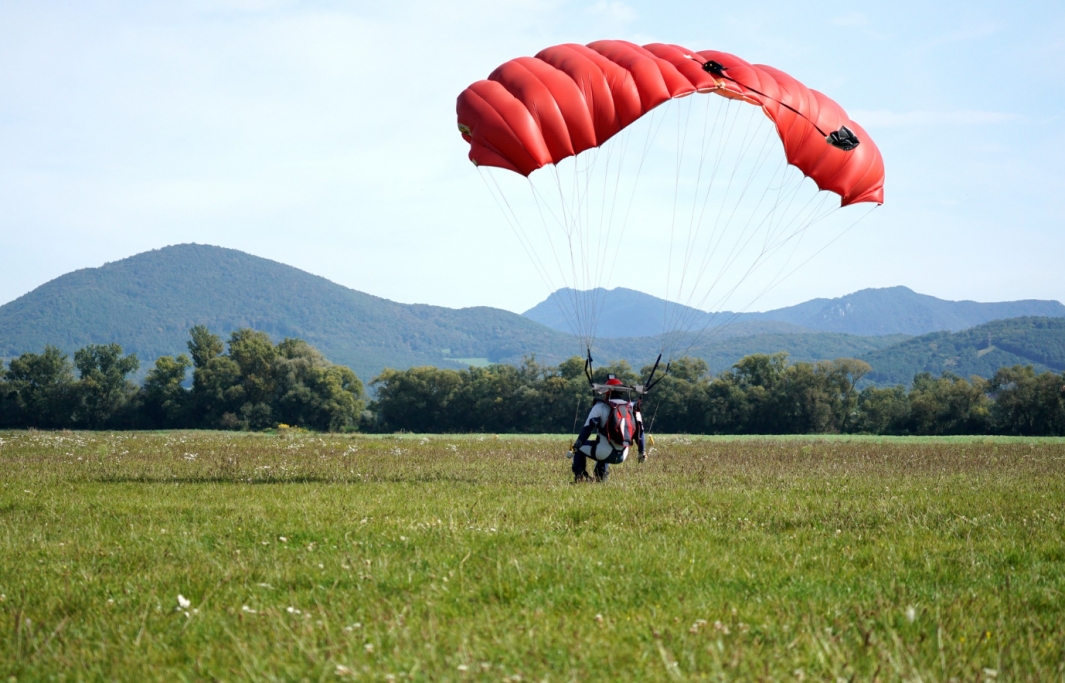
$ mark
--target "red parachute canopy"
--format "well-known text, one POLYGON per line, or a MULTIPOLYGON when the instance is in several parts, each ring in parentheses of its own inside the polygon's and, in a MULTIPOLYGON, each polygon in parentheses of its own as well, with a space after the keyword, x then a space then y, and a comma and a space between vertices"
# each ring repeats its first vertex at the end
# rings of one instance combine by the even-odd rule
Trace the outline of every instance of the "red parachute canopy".
POLYGON ((471 147, 469 157, 475 164, 504 168, 526 176, 540 168, 602 144, 649 111, 668 100, 698 93, 712 93, 758 105, 775 124, 788 161, 823 189, 839 194, 842 206, 863 202, 883 203, 884 164, 879 150, 863 129, 849 118, 839 104, 773 67, 749 64, 735 55, 714 51, 694 52, 679 46, 656 43, 641 47, 625 41, 607 40, 584 45, 566 44, 549 47, 533 57, 518 57, 499 66, 489 77, 466 88, 457 99, 458 128, 471 147))

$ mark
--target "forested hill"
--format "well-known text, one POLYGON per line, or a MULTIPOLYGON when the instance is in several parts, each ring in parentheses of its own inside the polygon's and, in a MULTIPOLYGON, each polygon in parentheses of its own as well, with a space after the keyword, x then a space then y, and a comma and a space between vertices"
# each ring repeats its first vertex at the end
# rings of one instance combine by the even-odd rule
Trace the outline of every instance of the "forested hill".
POLYGON ((888 348, 866 354, 861 358, 872 366, 873 370, 865 379, 878 384, 909 384, 917 372, 929 372, 937 376, 944 372, 950 372, 965 378, 974 375, 991 377, 999 367, 1015 365, 1032 365, 1038 370, 1065 371, 1065 318, 1021 317, 1007 320, 999 320, 956 333, 938 332, 913 338, 888 348))
MULTIPOLYGON (((517 363, 527 354, 536 354, 539 361, 552 365, 581 352, 574 338, 511 312, 485 307, 461 309, 401 304, 349 289, 293 267, 230 249, 190 244, 163 248, 90 269, 75 271, 45 284, 17 300, 0 307, 0 358, 40 351, 49 343, 70 354, 85 345, 115 342, 144 361, 142 370, 157 357, 185 352, 189 327, 201 323, 222 336, 243 326, 265 331, 278 341, 285 337, 303 338, 336 363, 349 366, 367 382, 386 367, 401 369, 421 364, 455 368, 492 362, 517 363)), ((715 370, 724 369, 747 353, 786 351, 799 361, 861 355, 894 344, 899 338, 809 333, 791 323, 752 321, 731 325, 697 344, 690 353, 705 358, 715 370)), ((633 336, 597 344, 596 360, 603 363, 624 358, 637 368, 652 361, 662 345, 657 338, 633 336)))
POLYGON ((602 312, 598 332, 601 337, 651 336, 661 333, 667 310, 679 313, 697 329, 721 325, 731 321, 789 324, 808 331, 869 335, 903 334, 916 335, 945 330, 958 331, 991 321, 1026 316, 1065 317, 1065 305, 1056 301, 1034 300, 988 303, 943 300, 900 287, 867 289, 834 299, 818 298, 797 305, 765 312, 736 314, 728 312, 709 314, 626 288, 585 292, 561 289, 525 313, 527 317, 562 331, 569 330, 560 304, 577 296, 593 298, 602 312))
POLYGON ((86 344, 116 342, 145 361, 186 351, 189 327, 199 323, 222 335, 244 326, 268 332, 273 338, 297 337, 308 341, 333 361, 353 368, 360 377, 370 379, 385 366, 400 367, 424 364, 465 368, 468 360, 516 362, 532 351, 555 357, 554 349, 576 352, 570 337, 510 312, 485 307, 454 309, 424 305, 405 305, 353 290, 292 267, 231 249, 187 243, 154 250, 96 268, 83 269, 61 276, 0 308, 0 357, 10 357, 52 344, 69 353, 86 344))
MULTIPOLYGON (((517 363, 531 353, 542 363, 555 364, 581 352, 573 337, 514 313, 486 307, 459 309, 397 303, 347 288, 296 268, 231 249, 189 244, 168 247, 59 277, 0 308, 0 359, 42 350, 49 343, 70 354, 86 345, 116 342, 143 361, 142 371, 159 356, 185 352, 189 328, 200 323, 223 337, 245 326, 269 333, 277 341, 289 336, 306 340, 333 362, 349 366, 367 382, 386 367, 401 369, 417 365, 459 368, 490 363, 517 363)), ((675 348, 706 360, 715 372, 725 370, 746 354, 785 351, 795 360, 807 361, 860 356, 873 364, 876 382, 911 382, 914 372, 944 369, 987 376, 1002 365, 1031 362, 1041 367, 1062 368, 1065 319, 1025 319, 1032 322, 1005 321, 955 335, 944 333, 906 342, 907 335, 866 336, 833 332, 812 332, 791 321, 753 318, 737 322, 696 339, 686 338, 675 348), (994 349, 981 347, 990 333, 994 349)), ((597 363, 623 359, 638 368, 653 361, 662 341, 631 328, 628 337, 601 339, 594 350, 597 363)))

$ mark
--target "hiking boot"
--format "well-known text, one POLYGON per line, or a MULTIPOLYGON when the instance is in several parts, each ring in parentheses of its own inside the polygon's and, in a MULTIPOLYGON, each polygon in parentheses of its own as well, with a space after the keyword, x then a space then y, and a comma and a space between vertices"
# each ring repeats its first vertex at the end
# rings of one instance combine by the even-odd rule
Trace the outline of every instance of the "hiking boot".
POLYGON ((575 478, 573 483, 577 484, 591 482, 593 478, 585 471, 575 474, 575 478))

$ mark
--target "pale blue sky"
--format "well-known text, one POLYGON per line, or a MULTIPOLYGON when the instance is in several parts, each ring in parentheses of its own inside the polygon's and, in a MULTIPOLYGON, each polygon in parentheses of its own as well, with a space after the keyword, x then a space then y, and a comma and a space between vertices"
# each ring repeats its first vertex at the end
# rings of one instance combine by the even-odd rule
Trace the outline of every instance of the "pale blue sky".
MULTIPOLYGON (((454 101, 461 89, 505 60, 552 44, 609 38, 680 43, 693 49, 719 49, 780 68, 838 100, 876 139, 887 161, 886 205, 757 306, 767 308, 898 283, 942 298, 988 300, 1065 297, 1065 2, 748 2, 734 8, 708 2, 507 1, 348 3, 235 0, 220 2, 0 2, 0 304, 64 273, 175 243, 194 241, 231 247, 296 266, 350 287, 400 301, 455 306, 490 305, 521 312, 547 295, 465 156, 467 149, 455 130, 454 101)), ((630 284, 656 294, 651 277, 630 284)))

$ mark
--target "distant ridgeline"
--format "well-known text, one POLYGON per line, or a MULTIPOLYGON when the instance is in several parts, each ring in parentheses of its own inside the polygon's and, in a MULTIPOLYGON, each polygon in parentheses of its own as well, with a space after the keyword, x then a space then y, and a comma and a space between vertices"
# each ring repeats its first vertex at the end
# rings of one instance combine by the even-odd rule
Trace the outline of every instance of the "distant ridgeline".
POLYGON ((567 288, 560 289, 522 315, 560 331, 569 331, 562 302, 575 296, 593 299, 600 311, 597 333, 600 338, 643 336, 662 334, 664 321, 675 315, 690 321, 692 331, 740 323, 761 323, 765 332, 826 332, 873 336, 890 334, 917 335, 940 331, 958 331, 995 320, 1027 316, 1065 318, 1065 305, 1057 301, 1035 300, 989 303, 966 301, 947 301, 899 287, 867 289, 836 299, 814 299, 797 305, 765 312, 743 313, 727 312, 707 313, 626 288, 605 289, 577 292, 567 288))
MULTIPOLYGON (((460 309, 402 304, 359 292, 292 267, 235 250, 186 243, 61 276, 0 308, 0 357, 8 360, 26 352, 41 353, 48 343, 70 356, 85 346, 116 343, 142 360, 140 379, 156 358, 185 352, 189 328, 201 324, 224 337, 245 327, 268 333, 275 344, 288 337, 305 340, 332 362, 349 367, 367 382, 388 368, 427 366, 455 369, 500 363, 518 366, 528 355, 549 366, 585 352, 565 330, 551 298, 523 315, 486 307, 460 309)), ((787 352, 791 361, 817 361, 845 357, 867 359, 874 369, 862 382, 909 384, 917 372, 976 374, 988 378, 1002 365, 1033 363, 1039 370, 1056 369, 1063 335, 1059 324, 1044 319, 1065 317, 1065 305, 1051 301, 1024 301, 990 304, 944 301, 899 287, 858 292, 838 299, 819 299, 773 312, 741 314, 728 326, 718 325, 730 317, 693 312, 712 326, 712 334, 682 338, 679 345, 685 354, 704 360, 714 374, 726 370, 749 354, 787 352), (967 329, 994 319, 1029 315, 1023 323, 1001 321, 1000 327, 967 329), (955 330, 930 340, 919 336, 938 330, 955 330)), ((624 359, 637 368, 653 360, 663 345, 659 336, 665 301, 639 292, 620 288, 600 291, 604 310, 594 355, 601 364, 624 359)))

